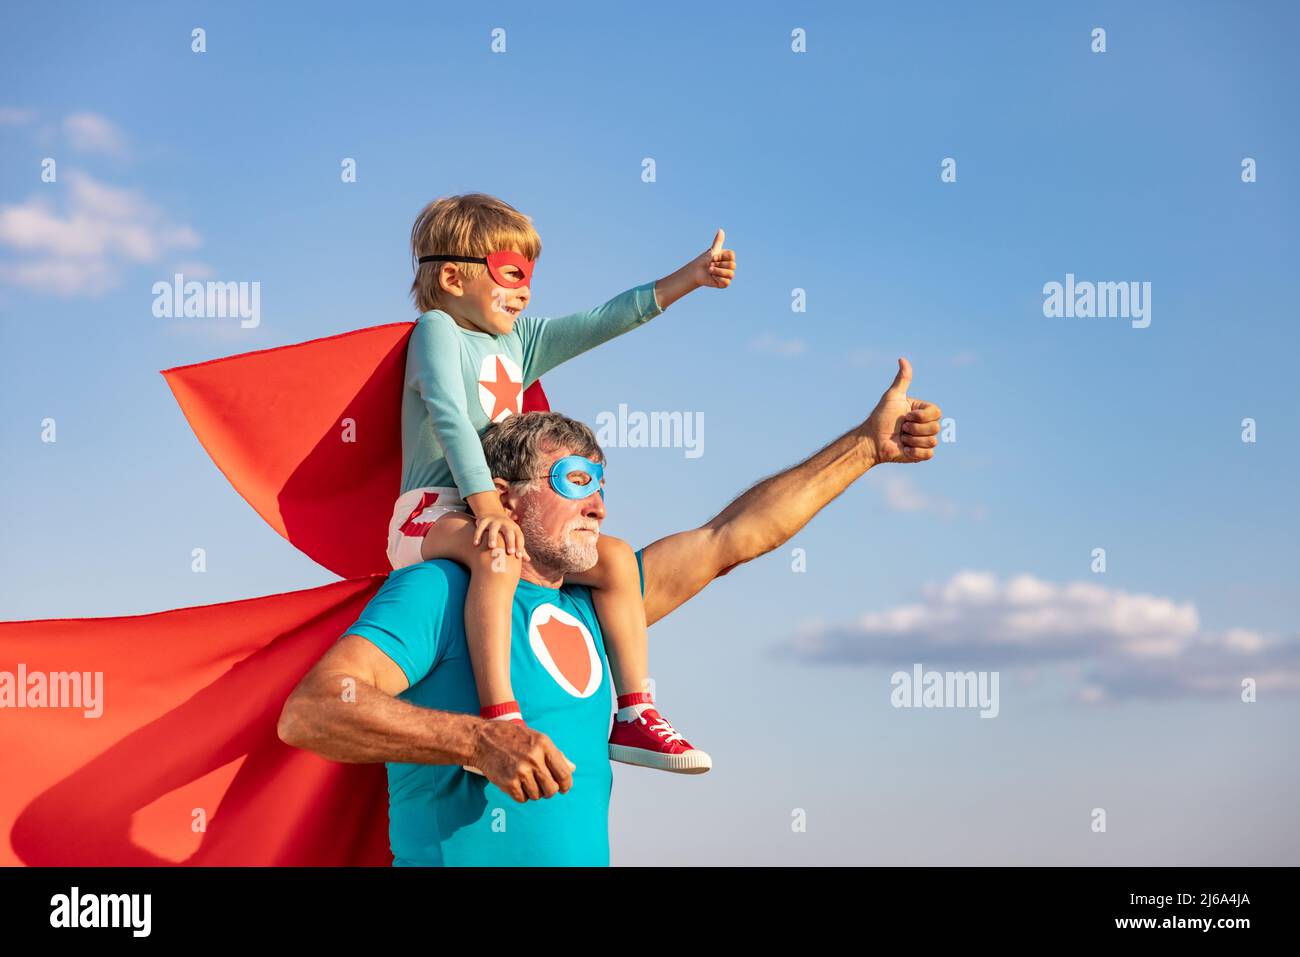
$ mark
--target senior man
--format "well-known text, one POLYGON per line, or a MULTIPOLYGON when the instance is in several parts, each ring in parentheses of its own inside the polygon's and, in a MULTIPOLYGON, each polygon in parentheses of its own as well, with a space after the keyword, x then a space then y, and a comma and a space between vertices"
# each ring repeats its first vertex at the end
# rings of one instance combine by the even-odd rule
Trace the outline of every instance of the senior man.
MULTIPOLYGON (((581 499, 551 476, 553 464, 573 455, 600 464, 604 458, 589 427, 556 413, 539 412, 510 417, 483 434, 484 452, 502 502, 524 531, 528 552, 513 607, 511 681, 528 708, 529 725, 480 719, 463 627, 468 570, 448 560, 429 561, 392 572, 349 630, 306 675, 284 704, 278 728, 281 740, 339 762, 387 763, 391 846, 395 865, 608 865, 608 811, 612 780, 607 745, 611 702, 603 644, 588 588, 564 584, 565 575, 588 569, 596 562, 595 541, 606 511, 597 481, 581 499)), ((704 526, 655 541, 638 553, 647 621, 652 624, 688 600, 717 576, 782 544, 851 483, 878 463, 927 461, 938 443, 940 408, 907 396, 912 368, 900 358, 898 374, 867 420, 800 464, 754 485, 704 526)))

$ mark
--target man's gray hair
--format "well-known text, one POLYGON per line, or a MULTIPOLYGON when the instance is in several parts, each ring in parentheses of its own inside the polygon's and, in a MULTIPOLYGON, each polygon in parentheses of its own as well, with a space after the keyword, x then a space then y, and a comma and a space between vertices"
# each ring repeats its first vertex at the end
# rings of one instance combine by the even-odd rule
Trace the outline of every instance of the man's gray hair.
POLYGON ((492 476, 503 478, 517 486, 529 486, 544 475, 551 455, 563 448, 601 463, 605 461, 604 455, 591 429, 583 423, 556 412, 530 412, 518 415, 511 415, 502 421, 489 426, 481 438, 485 458, 492 476))

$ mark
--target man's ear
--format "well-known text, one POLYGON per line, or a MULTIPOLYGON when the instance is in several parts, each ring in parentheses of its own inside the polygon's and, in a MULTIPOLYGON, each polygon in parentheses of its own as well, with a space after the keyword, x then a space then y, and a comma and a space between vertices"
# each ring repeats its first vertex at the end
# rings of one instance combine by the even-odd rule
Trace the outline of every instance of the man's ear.
POLYGON ((503 508, 512 519, 516 521, 518 498, 510 488, 510 483, 505 479, 498 477, 493 479, 496 491, 500 497, 500 501, 503 508))
POLYGON ((438 274, 438 282, 441 289, 448 294, 458 297, 465 295, 458 264, 443 262, 438 274))

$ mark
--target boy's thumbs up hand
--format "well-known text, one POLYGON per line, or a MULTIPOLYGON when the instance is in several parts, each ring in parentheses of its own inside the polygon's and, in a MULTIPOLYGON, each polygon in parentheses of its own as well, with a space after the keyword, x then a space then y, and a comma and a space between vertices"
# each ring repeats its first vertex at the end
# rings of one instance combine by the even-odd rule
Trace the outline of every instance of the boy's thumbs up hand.
POLYGON ((656 281, 654 288, 655 300, 661 310, 666 309, 674 302, 700 287, 727 288, 735 276, 736 258, 734 250, 724 249, 725 231, 718 229, 709 248, 669 275, 656 281))
POLYGON ((709 286, 717 288, 727 288, 735 276, 736 258, 734 250, 724 249, 725 231, 719 227, 710 248, 698 257, 692 264, 696 286, 709 286))

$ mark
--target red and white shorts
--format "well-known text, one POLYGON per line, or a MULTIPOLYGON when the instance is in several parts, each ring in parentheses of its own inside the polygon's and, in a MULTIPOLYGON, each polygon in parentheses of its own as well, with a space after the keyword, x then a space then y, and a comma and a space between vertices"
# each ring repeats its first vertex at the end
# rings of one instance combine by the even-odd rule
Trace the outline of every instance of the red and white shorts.
POLYGON ((387 554, 391 566, 395 569, 422 562, 422 543, 426 532, 441 517, 449 512, 469 513, 469 508, 455 487, 422 487, 409 490, 397 499, 389 528, 387 554))

